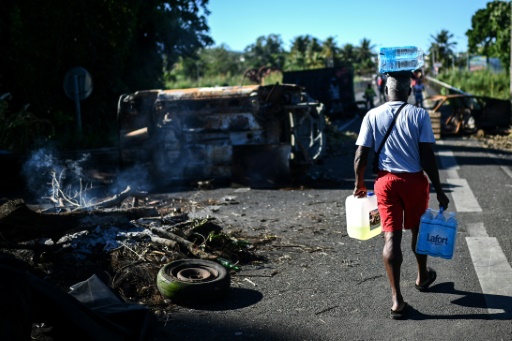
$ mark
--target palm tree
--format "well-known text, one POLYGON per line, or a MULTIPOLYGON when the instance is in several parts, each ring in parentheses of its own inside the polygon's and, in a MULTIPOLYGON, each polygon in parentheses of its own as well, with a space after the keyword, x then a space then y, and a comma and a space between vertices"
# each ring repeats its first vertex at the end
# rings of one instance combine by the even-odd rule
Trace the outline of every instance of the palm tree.
POLYGON ((307 61, 307 50, 311 37, 308 35, 296 36, 292 41, 292 44, 289 55, 287 61, 288 67, 286 68, 291 70, 298 69, 306 69, 307 61))
POLYGON ((258 68, 263 66, 282 67, 284 50, 282 46, 282 42, 280 36, 275 34, 269 34, 271 35, 258 37, 255 43, 250 45, 245 48, 245 57, 247 58, 248 64, 253 67, 258 68))
POLYGON ((370 40, 365 38, 364 38, 360 41, 360 45, 361 46, 357 47, 357 57, 359 62, 361 62, 367 60, 372 60, 376 55, 373 51, 376 45, 372 45, 370 40))
POLYGON ((373 50, 375 47, 375 45, 372 45, 370 39, 363 38, 359 44, 361 45, 356 48, 356 60, 360 71, 365 72, 372 72, 375 67, 375 59, 377 55, 373 50))
POLYGON ((287 61, 287 70, 299 70, 317 68, 322 67, 324 62, 322 56, 322 46, 318 39, 308 35, 302 35, 294 38, 287 61))
POLYGON ((323 66, 322 53, 322 47, 318 39, 313 37, 310 40, 306 50, 306 62, 307 66, 309 69, 314 68, 318 68, 323 66))
POLYGON ((356 51, 355 47, 351 44, 345 44, 340 50, 340 55, 342 60, 348 63, 352 63, 356 61, 356 51))
POLYGON ((430 55, 431 56, 430 61, 431 67, 434 67, 433 63, 441 63, 444 67, 448 67, 449 65, 453 63, 454 53, 453 49, 458 43, 450 40, 455 36, 446 30, 441 30, 436 36, 430 35, 433 40, 429 49, 430 55), (449 61, 452 60, 452 62, 449 61))
POLYGON ((328 37, 322 44, 322 53, 323 57, 325 60, 325 66, 328 67, 333 67, 334 65, 334 61, 338 52, 339 49, 335 40, 334 37, 328 37))

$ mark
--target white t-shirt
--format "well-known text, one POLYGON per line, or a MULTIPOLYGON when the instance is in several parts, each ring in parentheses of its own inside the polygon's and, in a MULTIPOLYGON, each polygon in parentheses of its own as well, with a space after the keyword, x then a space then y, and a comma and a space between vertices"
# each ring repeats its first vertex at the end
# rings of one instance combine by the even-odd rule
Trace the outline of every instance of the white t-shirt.
MULTIPOLYGON (((435 138, 433 132, 429 115, 427 111, 421 108, 408 104, 400 112, 395 124, 383 147, 379 156, 379 169, 395 173, 408 172, 412 173, 422 171, 419 153, 419 142, 430 143, 435 143, 435 138)), ((392 101, 384 104, 369 111, 364 117, 356 143, 358 145, 373 148, 375 152, 379 147, 398 109, 404 103, 400 101, 392 101)))

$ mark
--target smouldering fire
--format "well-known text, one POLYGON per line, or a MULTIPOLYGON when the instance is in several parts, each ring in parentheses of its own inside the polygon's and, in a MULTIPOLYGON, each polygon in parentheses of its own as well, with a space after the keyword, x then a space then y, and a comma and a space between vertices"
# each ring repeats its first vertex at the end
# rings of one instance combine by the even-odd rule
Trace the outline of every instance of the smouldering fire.
POLYGON ((23 172, 27 180, 28 189, 37 197, 44 200, 48 200, 57 207, 63 207, 67 206, 76 207, 88 207, 94 199, 89 196, 88 192, 93 189, 92 183, 87 181, 83 171, 83 164, 90 158, 90 154, 85 154, 78 160, 60 160, 47 150, 41 149, 34 152, 23 167, 23 172))

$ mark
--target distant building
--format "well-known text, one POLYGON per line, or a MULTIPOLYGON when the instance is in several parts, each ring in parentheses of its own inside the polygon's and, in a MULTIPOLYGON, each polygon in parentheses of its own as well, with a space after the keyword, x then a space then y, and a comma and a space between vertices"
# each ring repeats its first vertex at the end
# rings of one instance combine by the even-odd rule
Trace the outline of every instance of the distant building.
POLYGON ((497 58, 489 58, 489 59, 488 63, 486 56, 470 56, 468 59, 468 67, 470 71, 474 71, 479 70, 488 69, 496 73, 503 72, 503 68, 502 68, 500 60, 497 58))

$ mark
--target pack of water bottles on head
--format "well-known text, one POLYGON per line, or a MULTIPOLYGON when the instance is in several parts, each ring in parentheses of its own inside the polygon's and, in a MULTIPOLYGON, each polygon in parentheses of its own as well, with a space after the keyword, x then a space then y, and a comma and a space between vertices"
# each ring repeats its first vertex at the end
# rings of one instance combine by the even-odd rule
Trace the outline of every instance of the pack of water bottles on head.
POLYGON ((406 71, 414 71, 421 68, 424 64, 424 54, 423 50, 415 46, 403 46, 399 47, 384 47, 380 48, 379 57, 379 73, 388 73, 406 71))
POLYGON ((450 212, 447 218, 445 217, 443 209, 436 211, 428 208, 421 218, 419 231, 416 248, 417 253, 448 259, 452 259, 454 252, 458 226, 458 223, 454 212, 450 212))

